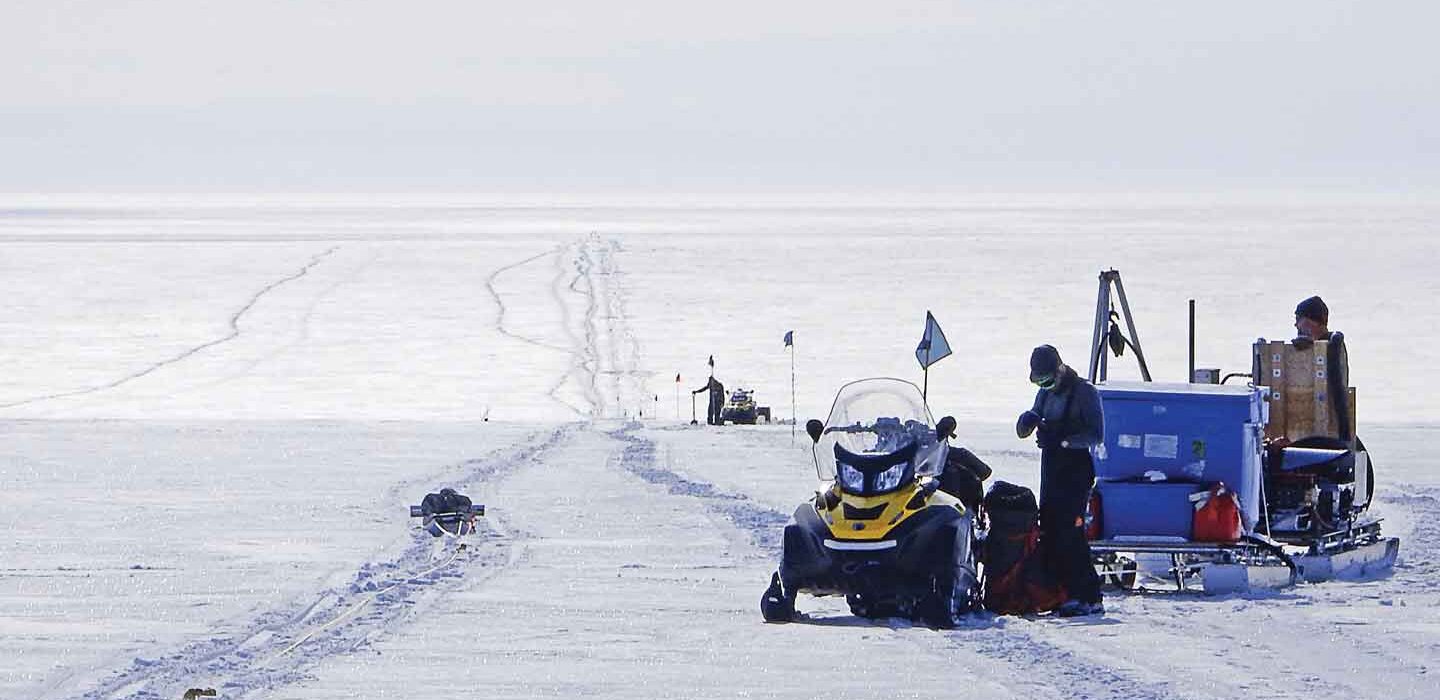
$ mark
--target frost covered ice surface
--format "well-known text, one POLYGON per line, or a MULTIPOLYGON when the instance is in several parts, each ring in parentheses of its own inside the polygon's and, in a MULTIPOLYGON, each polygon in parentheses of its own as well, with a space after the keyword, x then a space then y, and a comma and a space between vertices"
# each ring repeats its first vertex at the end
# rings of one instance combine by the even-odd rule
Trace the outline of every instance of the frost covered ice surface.
POLYGON ((1428 697, 1440 636, 1440 484, 1428 452, 1437 435, 1434 400, 1412 380, 1440 360, 1437 340, 1397 298, 1433 299, 1434 209, 1398 204, 1356 206, 1194 202, 977 201, 941 206, 613 206, 586 201, 553 208, 485 206, 465 201, 90 202, 49 199, 8 204, 2 217, 0 407, 0 531, 0 697, 179 697, 187 687, 215 687, 222 697, 343 698, 479 693, 494 697, 944 696, 967 690, 990 697, 1428 697), (874 374, 918 379, 912 351, 930 309, 957 351, 929 377, 934 410, 959 417, 961 439, 996 468, 996 478, 1035 485, 1037 452, 1011 436, 1009 421, 1031 399, 1023 365, 1031 345, 1054 341, 1071 362, 1083 363, 1099 268, 1120 268, 1157 375, 1183 377, 1185 299, 1200 300, 1200 364, 1244 368, 1255 336, 1289 337, 1293 302, 1318 291, 1349 338, 1363 434, 1379 468, 1378 509, 1403 544, 1392 575, 1241 596, 1111 595, 1103 621, 984 619, 953 633, 849 618, 842 601, 801 599, 811 624, 763 626, 757 603, 777 559, 778 528, 816 485, 808 452, 787 426, 690 428, 687 392, 702 384, 711 353, 726 386, 755 388, 760 403, 789 416, 789 361, 780 337, 795 329, 801 418, 822 415, 840 382, 874 374), (442 484, 462 486, 490 511, 467 551, 438 550, 405 519, 407 505, 442 484), (1363 270, 1320 279, 1294 270, 1363 270))

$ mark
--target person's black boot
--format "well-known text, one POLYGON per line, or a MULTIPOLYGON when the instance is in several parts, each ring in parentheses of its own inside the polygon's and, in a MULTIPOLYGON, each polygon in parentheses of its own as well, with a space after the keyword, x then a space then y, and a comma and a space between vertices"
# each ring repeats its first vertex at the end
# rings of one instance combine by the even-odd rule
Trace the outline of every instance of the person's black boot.
POLYGON ((1103 616, 1105 612, 1102 601, 1088 602, 1084 602, 1072 599, 1067 601, 1059 607, 1056 611, 1057 616, 1069 618, 1070 617, 1103 616))

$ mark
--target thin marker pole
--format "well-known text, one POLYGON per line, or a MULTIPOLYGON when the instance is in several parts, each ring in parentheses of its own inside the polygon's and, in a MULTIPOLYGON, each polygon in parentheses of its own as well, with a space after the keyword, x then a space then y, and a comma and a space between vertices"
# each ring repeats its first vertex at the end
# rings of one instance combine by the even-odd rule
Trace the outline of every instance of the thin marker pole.
POLYGON ((798 420, 796 405, 796 396, 795 349, 793 335, 791 339, 790 349, 792 370, 791 375, 792 401, 792 445, 796 437, 796 424, 798 420))
POLYGON ((1189 299, 1189 355, 1188 376, 1187 381, 1191 383, 1195 383, 1195 366, 1196 332, 1195 319, 1196 303, 1194 299, 1189 299))

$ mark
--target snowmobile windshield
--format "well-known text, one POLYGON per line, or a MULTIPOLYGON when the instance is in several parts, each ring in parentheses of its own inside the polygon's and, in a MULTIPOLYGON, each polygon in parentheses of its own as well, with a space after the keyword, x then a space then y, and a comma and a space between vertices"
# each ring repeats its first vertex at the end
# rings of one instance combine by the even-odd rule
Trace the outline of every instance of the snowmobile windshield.
POLYGON ((943 466, 946 448, 944 441, 937 441, 934 423, 920 391, 914 384, 899 379, 875 378, 853 382, 842 387, 836 397, 820 440, 814 446, 817 475, 824 481, 839 480, 842 490, 865 495, 893 491, 915 477, 939 474, 943 466))

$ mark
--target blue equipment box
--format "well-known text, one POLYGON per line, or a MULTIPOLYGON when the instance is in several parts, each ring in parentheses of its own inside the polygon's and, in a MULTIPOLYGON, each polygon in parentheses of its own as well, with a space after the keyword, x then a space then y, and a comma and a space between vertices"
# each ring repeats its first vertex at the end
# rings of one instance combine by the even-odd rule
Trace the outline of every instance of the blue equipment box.
MULTIPOLYGON (((1193 384, 1111 382, 1097 385, 1102 400, 1106 430, 1103 445, 1094 449, 1097 479, 1111 482, 1144 480, 1147 472, 1160 472, 1167 481, 1133 484, 1146 487, 1177 482, 1195 485, 1223 482, 1238 495, 1246 532, 1252 530, 1259 516, 1261 481, 1261 445, 1268 409, 1264 387, 1193 384)), ((1106 503, 1105 516, 1108 521, 1113 511, 1106 503)))
POLYGON ((1192 538, 1194 505, 1188 500, 1190 495, 1202 489, 1202 485, 1186 483, 1100 482, 1096 487, 1100 495, 1102 515, 1101 536, 1105 539, 1128 536, 1192 538))

